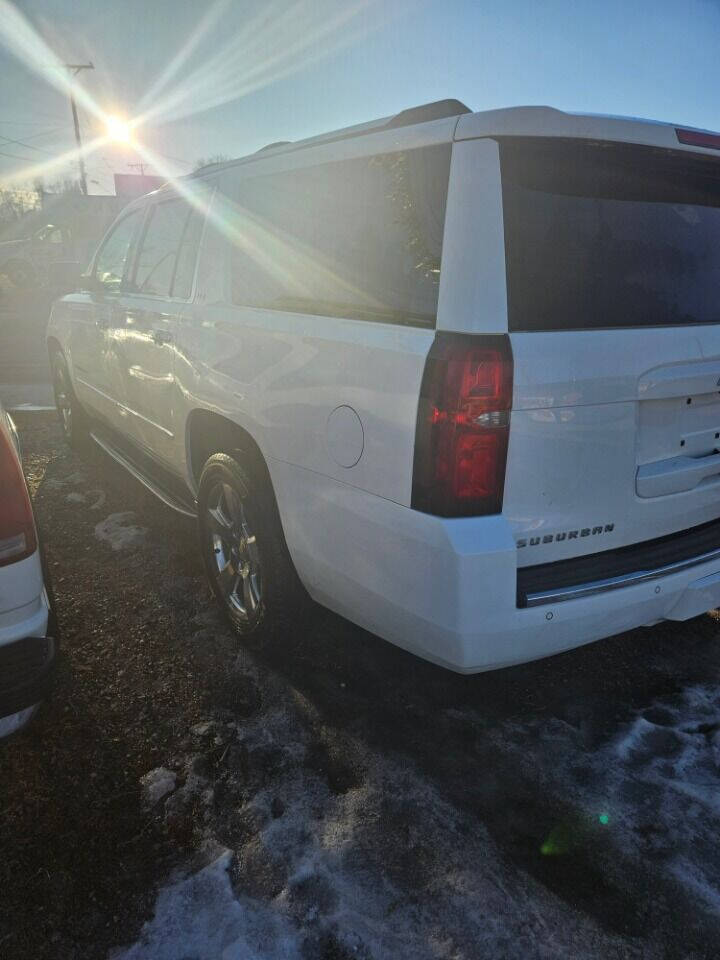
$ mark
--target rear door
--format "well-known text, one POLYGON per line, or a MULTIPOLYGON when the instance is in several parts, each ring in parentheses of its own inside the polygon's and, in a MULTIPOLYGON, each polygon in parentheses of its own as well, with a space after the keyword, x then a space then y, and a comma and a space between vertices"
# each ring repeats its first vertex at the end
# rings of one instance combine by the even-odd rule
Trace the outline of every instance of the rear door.
POLYGON ((508 138, 500 142, 509 326, 514 362, 514 392, 504 505, 516 538, 520 567, 579 557, 671 535, 720 517, 720 164, 706 156, 634 145, 541 138, 508 138))
POLYGON ((114 323, 134 243, 142 221, 142 211, 136 208, 117 221, 103 241, 94 259, 91 271, 91 291, 68 297, 65 311, 69 320, 69 348, 73 371, 74 387, 82 403, 111 423, 116 420, 116 407, 111 391, 108 345, 108 334, 114 323))
POLYGON ((175 197, 157 201, 149 207, 135 262, 112 327, 109 346, 112 390, 124 418, 124 432, 148 453, 167 464, 173 461, 175 441, 174 409, 175 403, 174 355, 178 323, 191 297, 197 250, 204 217, 183 199, 175 197))

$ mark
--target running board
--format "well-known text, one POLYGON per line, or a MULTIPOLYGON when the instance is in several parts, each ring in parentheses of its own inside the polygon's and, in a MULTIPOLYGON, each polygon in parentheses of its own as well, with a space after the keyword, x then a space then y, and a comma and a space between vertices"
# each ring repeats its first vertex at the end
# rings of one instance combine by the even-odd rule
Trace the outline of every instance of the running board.
POLYGON ((95 442, 103 451, 124 468, 137 480, 167 506, 179 513, 189 518, 196 519, 197 514, 193 507, 165 489, 157 482, 149 478, 133 461, 130 457, 120 451, 106 438, 93 431, 90 435, 95 442))

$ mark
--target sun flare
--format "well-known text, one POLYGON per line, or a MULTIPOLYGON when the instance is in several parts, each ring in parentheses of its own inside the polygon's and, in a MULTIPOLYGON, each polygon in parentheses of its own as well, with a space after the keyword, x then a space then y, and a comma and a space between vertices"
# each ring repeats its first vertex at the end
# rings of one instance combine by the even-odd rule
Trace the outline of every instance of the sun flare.
POLYGON ((112 140, 125 143, 130 142, 132 134, 131 127, 129 123, 117 115, 108 115, 105 120, 107 136, 112 140))

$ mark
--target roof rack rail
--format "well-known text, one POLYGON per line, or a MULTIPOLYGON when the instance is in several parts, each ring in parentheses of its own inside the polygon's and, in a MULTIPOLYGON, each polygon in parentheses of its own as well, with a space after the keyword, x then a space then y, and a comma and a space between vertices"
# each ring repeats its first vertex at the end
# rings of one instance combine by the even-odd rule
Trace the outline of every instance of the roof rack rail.
MULTIPOLYGON (((270 143, 262 147, 253 154, 225 162, 229 164, 242 162, 272 149, 290 145, 295 149, 302 149, 357 137, 383 130, 452 117, 473 112, 468 106, 456 99, 445 99, 408 108, 391 117, 379 119, 298 141, 281 140, 270 143)), ((224 166, 225 163, 209 164, 189 176, 194 176, 204 173, 213 168, 224 166)))
POLYGON ((289 140, 279 140, 270 143, 258 149, 255 153, 258 154, 271 149, 274 148, 291 144, 293 142, 289 140))
POLYGON ((457 99, 445 99, 406 109, 393 116, 387 123, 388 128, 398 127, 444 118, 472 112, 467 106, 457 99))

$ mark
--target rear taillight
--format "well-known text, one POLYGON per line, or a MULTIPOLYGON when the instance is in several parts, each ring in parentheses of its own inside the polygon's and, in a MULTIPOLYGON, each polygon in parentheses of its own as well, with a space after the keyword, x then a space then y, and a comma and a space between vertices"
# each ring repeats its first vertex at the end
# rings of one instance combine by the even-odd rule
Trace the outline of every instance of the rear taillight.
POLYGON ((679 142, 683 144, 711 149, 720 150, 720 134, 694 130, 687 130, 676 128, 676 135, 679 142))
POLYGON ((31 505, 20 462, 17 456, 11 434, 4 426, 0 424, 0 567, 29 557, 36 549, 37 545, 31 505))
POLYGON ((513 362, 509 339, 506 335, 480 336, 441 333, 437 335, 426 361, 417 420, 412 499, 413 508, 441 516, 467 516, 499 513, 502 508, 512 395, 513 362))

